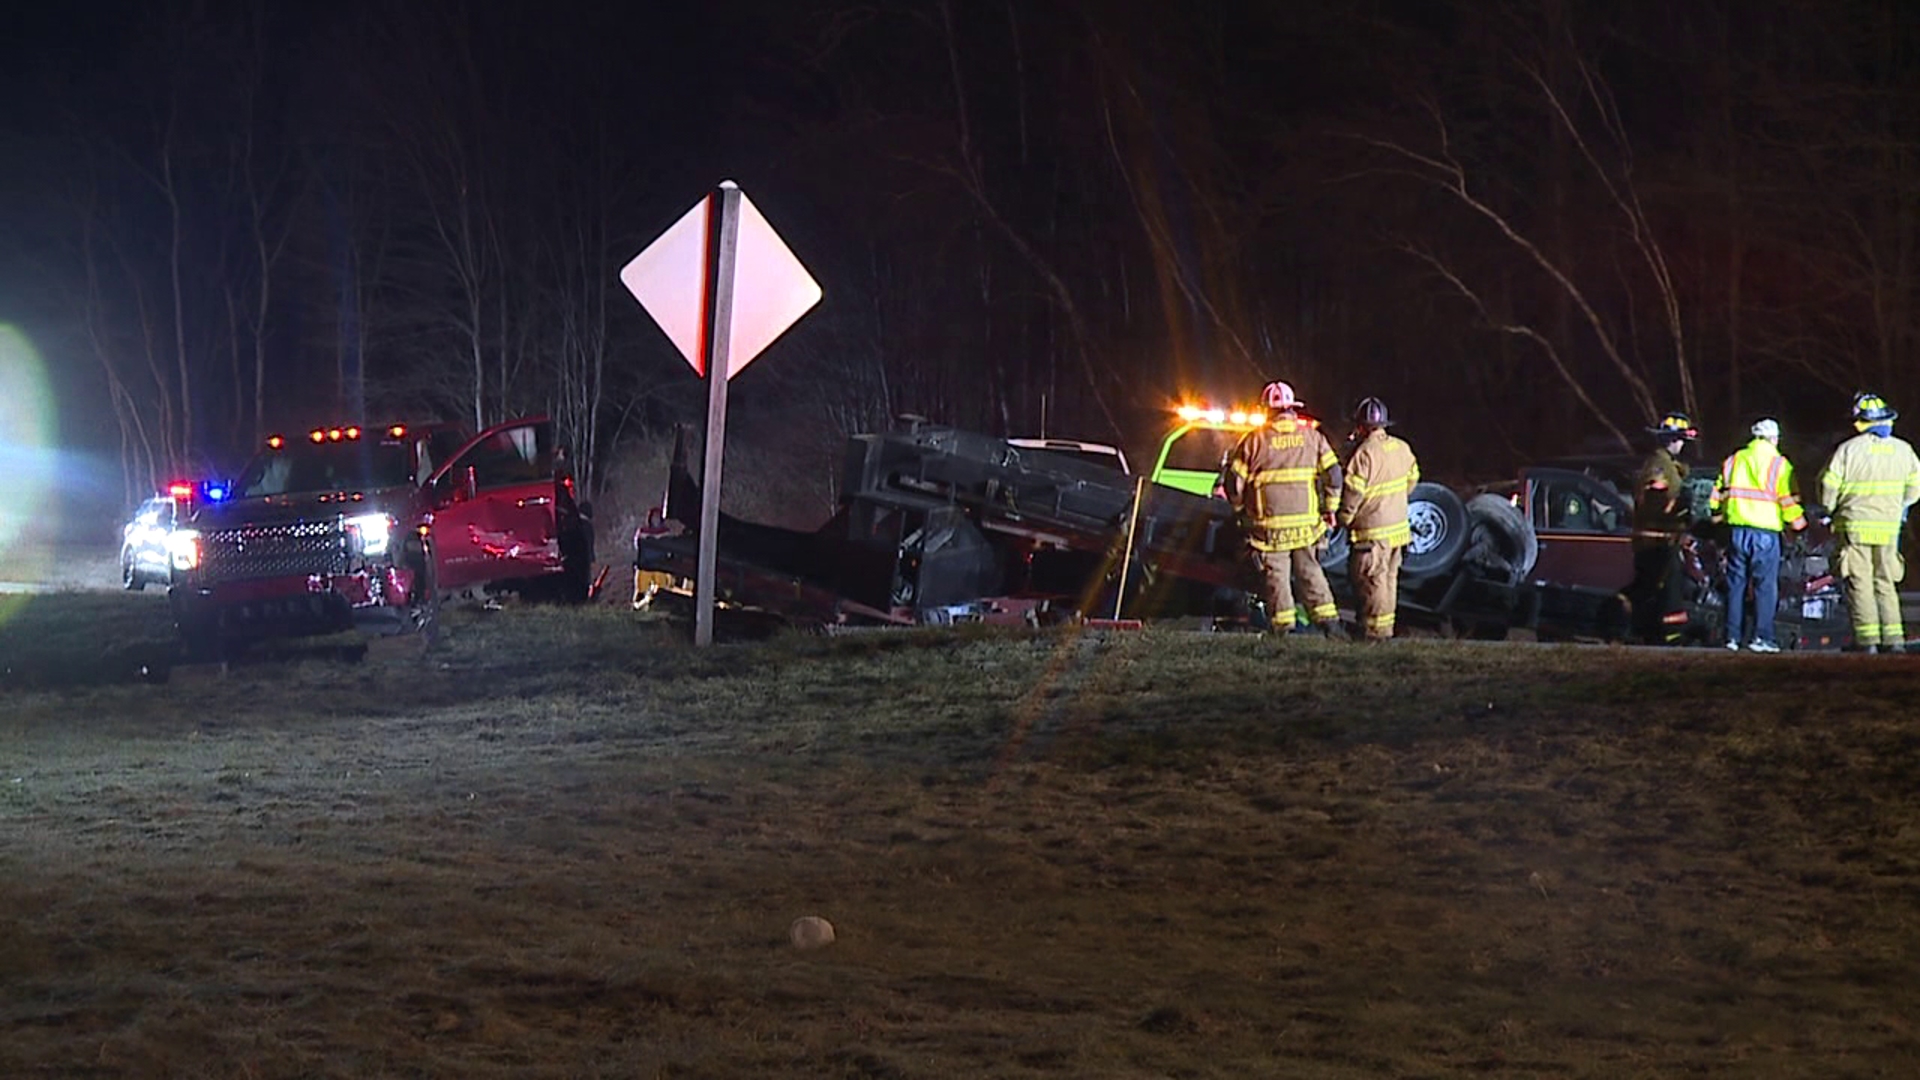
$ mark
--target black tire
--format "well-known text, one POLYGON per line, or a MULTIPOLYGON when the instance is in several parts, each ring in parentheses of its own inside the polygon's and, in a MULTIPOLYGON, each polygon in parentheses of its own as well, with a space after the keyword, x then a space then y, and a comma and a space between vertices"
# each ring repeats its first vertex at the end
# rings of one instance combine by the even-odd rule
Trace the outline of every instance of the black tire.
POLYGON ((1404 578, 1419 579, 1431 577, 1451 571, 1465 553, 1469 540, 1469 518, 1464 504, 1457 494, 1442 485, 1431 483, 1419 483, 1409 495, 1409 521, 1414 535, 1403 557, 1401 572, 1404 578))
POLYGON ((429 645, 437 640, 439 630, 440 594, 437 578, 437 567, 430 544, 423 544, 419 563, 415 568, 413 590, 407 613, 409 628, 420 635, 429 645))
POLYGON ((1485 572, 1487 577, 1515 586, 1526 580, 1538 558, 1538 538, 1531 526, 1507 499, 1493 493, 1481 493, 1466 501, 1466 508, 1470 521, 1470 538, 1465 560, 1485 572))
POLYGON ((572 540, 562 540, 563 569, 560 598, 567 603, 584 603, 588 598, 593 583, 594 543, 590 527, 584 522, 570 533, 572 540))
POLYGON ((178 629, 185 661, 189 663, 200 663, 223 662, 228 659, 229 650, 226 643, 211 626, 192 624, 182 624, 178 629))
POLYGON ((130 551, 124 549, 121 557, 122 587, 127 591, 142 591, 145 585, 145 581, 136 568, 130 551))

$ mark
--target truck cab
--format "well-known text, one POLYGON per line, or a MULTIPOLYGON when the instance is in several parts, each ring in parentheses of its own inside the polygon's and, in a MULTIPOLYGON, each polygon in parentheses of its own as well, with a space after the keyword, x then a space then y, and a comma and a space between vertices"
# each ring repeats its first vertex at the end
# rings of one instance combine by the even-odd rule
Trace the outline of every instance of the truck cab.
POLYGON ((1153 483, 1203 496, 1212 495, 1219 483, 1220 472, 1229 453, 1247 433, 1260 427, 1265 421, 1264 411, 1188 404, 1176 410, 1178 422, 1163 439, 1150 476, 1153 483))

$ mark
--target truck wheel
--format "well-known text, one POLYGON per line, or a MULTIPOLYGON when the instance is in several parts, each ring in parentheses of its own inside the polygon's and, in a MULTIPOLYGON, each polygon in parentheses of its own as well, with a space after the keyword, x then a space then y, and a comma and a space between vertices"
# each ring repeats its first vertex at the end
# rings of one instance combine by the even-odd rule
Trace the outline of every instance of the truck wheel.
POLYGON ((1431 577, 1452 570, 1465 551, 1469 537, 1469 522, 1465 505, 1456 493, 1441 485, 1423 482, 1415 486, 1409 497, 1408 512, 1412 538, 1403 558, 1402 575, 1415 579, 1431 577))
POLYGON ((199 624, 180 624, 178 631, 185 658, 188 663, 210 663, 226 659, 226 645, 213 627, 199 624))
POLYGON ((440 595, 437 579, 437 572, 431 548, 423 550, 422 562, 416 569, 407 615, 410 629, 419 634, 430 644, 437 640, 439 625, 440 595))
POLYGON ((1481 493, 1466 501, 1466 508, 1470 521, 1470 538, 1467 561, 1489 571, 1489 576, 1511 585, 1520 584, 1530 574, 1538 555, 1538 539, 1532 528, 1520 513, 1507 499, 1493 493, 1481 493))
POLYGON ((136 569, 130 552, 123 551, 121 559, 122 587, 129 591, 140 591, 144 588, 145 582, 136 569))
POLYGON ((573 531, 571 542, 562 541, 563 569, 561 587, 563 601, 569 603, 582 603, 587 600, 593 581, 594 544, 591 532, 584 524, 573 531))

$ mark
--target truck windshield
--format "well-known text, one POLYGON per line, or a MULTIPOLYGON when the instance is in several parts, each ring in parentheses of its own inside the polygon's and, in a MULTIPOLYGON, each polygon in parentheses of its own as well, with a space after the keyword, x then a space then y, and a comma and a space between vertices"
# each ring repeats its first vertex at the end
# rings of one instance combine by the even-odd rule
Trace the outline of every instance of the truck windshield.
POLYGON ((353 440, 334 443, 299 443, 259 455, 248 466, 236 486, 236 497, 247 498, 314 492, 363 491, 403 486, 411 481, 411 457, 407 445, 353 440))
POLYGON ((1245 430, 1197 428, 1189 430, 1173 441, 1167 449, 1164 466, 1168 470, 1216 472, 1234 447, 1245 434, 1245 430))

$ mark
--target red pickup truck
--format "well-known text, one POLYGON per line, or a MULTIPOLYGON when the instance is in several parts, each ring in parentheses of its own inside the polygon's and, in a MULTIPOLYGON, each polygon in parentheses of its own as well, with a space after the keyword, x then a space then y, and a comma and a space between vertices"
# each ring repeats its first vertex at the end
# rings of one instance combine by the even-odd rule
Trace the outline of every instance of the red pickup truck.
POLYGON ((476 588, 536 590, 567 598, 584 598, 590 582, 594 548, 589 505, 577 499, 573 480, 554 444, 551 421, 534 417, 503 423, 471 437, 450 425, 335 426, 291 436, 274 435, 228 487, 225 499, 202 501, 169 538, 170 604, 177 629, 191 656, 223 655, 248 640, 329 633, 358 626, 428 627, 443 594, 476 588))

